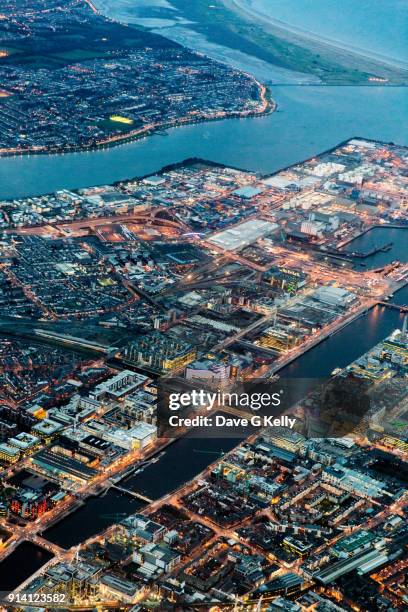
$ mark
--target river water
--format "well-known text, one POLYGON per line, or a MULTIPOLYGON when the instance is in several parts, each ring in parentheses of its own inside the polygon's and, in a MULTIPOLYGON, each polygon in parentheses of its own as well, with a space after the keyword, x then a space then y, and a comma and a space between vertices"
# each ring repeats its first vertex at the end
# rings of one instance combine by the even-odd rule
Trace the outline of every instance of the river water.
MULTIPOLYGON (((397 311, 383 307, 375 307, 366 315, 362 316, 338 333, 328 338, 279 372, 281 377, 295 379, 327 378, 336 367, 344 367, 402 325, 403 315, 397 311)), ((125 479, 120 485, 128 489, 142 493, 153 499, 157 499, 174 490, 193 478, 224 453, 233 448, 239 442, 231 438, 211 438, 201 439, 184 437, 172 444, 157 462, 149 465, 141 472, 125 479)), ((93 498, 88 501, 85 506, 42 534, 51 541, 67 548, 75 545, 121 519, 116 513, 132 513, 141 508, 142 504, 130 496, 111 490, 105 497, 93 498)), ((400 304, 408 304, 408 286, 394 295, 393 302, 400 304)), ((399 239, 405 240, 402 231, 399 239)))
MULTIPOLYGON (((159 461, 151 464, 138 474, 132 476, 121 482, 121 486, 143 494, 153 499, 158 499, 193 478, 221 455, 234 447, 238 442, 233 439, 216 439, 206 440, 205 448, 201 448, 200 440, 184 437, 168 447, 165 453, 159 461)), ((44 537, 53 542, 65 548, 73 546, 97 533, 112 524, 120 521, 123 516, 136 512, 146 504, 128 495, 112 489, 106 495, 90 498, 84 506, 43 533, 44 537)))
MULTIPOLYGON (((105 150, 64 155, 9 158, 0 160, 0 199, 23 197, 57 190, 105 183, 155 172, 165 165, 195 156, 264 173, 270 173, 334 146, 339 142, 356 135, 408 145, 408 103, 405 88, 386 88, 295 86, 275 86, 272 93, 279 105, 279 111, 268 117, 225 121, 187 126, 169 131, 167 136, 157 136, 105 150)), ((334 368, 346 365, 402 324, 402 318, 398 311, 378 307, 311 350, 281 372, 282 376, 305 378, 327 376, 334 368)), ((171 445, 160 460, 126 481, 126 486, 156 499, 191 479, 224 452, 234 446, 234 440, 217 439, 203 440, 184 438, 171 445)), ((80 509, 47 531, 45 536, 65 547, 74 545, 116 521, 116 514, 136 512, 142 506, 135 499, 111 490, 105 497, 92 498, 80 509)), ((29 562, 26 547, 22 545, 0 565, 0 576, 8 576, 2 588, 11 588, 13 568, 24 567, 24 573, 15 577, 21 581, 48 559, 31 555, 29 562)), ((383 242, 394 241, 392 252, 379 254, 368 264, 379 265, 406 254, 406 233, 393 233, 389 239, 383 234, 383 242)), ((373 45, 373 51, 403 59, 399 42, 395 39, 395 48, 391 49, 385 45, 373 45)), ((370 248, 372 236, 365 236, 352 246, 364 250, 370 248)), ((408 303, 408 291, 406 287, 392 298, 398 303, 408 303)), ((304 22, 304 27, 316 31, 315 23, 304 22)), ((290 14, 280 13, 276 18, 288 21, 290 14)), ((288 0, 286 8, 295 11, 294 2, 288 0)), ((345 35, 339 26, 338 36, 346 42, 345 35)), ((389 33, 389 24, 381 21, 381 25, 389 33)), ((322 35, 331 35, 327 29, 322 35)), ((307 0, 301 0, 306 8, 307 0)), ((345 21, 341 15, 339 24, 345 21)), ((372 31, 370 36, 379 36, 372 31)))
MULTIPOLYGON (((366 315, 356 320, 339 333, 329 338, 299 358, 280 372, 281 377, 296 379, 328 377, 334 368, 345 366, 385 337, 402 324, 402 316, 397 311, 377 306, 366 315)), ((224 453, 234 447, 238 441, 231 438, 221 438, 199 439, 184 437, 171 445, 157 462, 149 465, 141 472, 128 478, 120 484, 128 489, 142 493, 153 499, 157 499, 174 490, 193 478, 224 453)), ((105 496, 90 498, 83 507, 44 532, 43 537, 65 548, 73 546, 103 530, 108 526, 121 520, 124 515, 136 512, 143 507, 142 503, 127 495, 111 489, 105 496)), ((44 552, 36 549, 36 555, 32 557, 33 564, 26 562, 26 576, 35 571, 34 564, 39 559, 39 566, 49 558, 43 558, 44 552)), ((0 576, 8 576, 7 581, 11 580, 10 567, 16 562, 8 557, 0 566, 0 576)), ((393 301, 403 304, 408 303, 408 286, 394 296, 393 301)))
MULTIPOLYGON (((408 145, 408 98, 406 88, 362 87, 333 87, 286 85, 274 85, 271 92, 278 105, 278 111, 265 117, 196 124, 169 130, 166 136, 157 135, 109 149, 73 154, 8 158, 0 159, 0 199, 15 198, 50 192, 63 188, 74 188, 106 183, 155 172, 164 166, 191 157, 198 157, 263 173, 270 173, 314 155, 352 136, 358 136, 408 145)), ((340 40, 345 43, 359 39, 359 45, 378 54, 389 55, 391 44, 399 60, 408 60, 408 43, 403 16, 408 10, 408 0, 365 0, 361 2, 346 0, 346 11, 339 11, 335 0, 291 0, 285 3, 274 0, 248 0, 256 9, 297 27, 300 19, 306 18, 305 28, 319 35, 331 36, 330 27, 337 27, 336 17, 342 25, 339 29, 340 40), (366 33, 357 38, 356 28, 366 33), (367 1, 373 6, 367 11, 367 1)), ((231 49, 205 41, 188 27, 188 22, 171 8, 171 0, 94 0, 96 5, 109 16, 118 20, 140 23, 140 12, 164 10, 181 20, 186 44, 217 59, 251 72, 263 80, 276 82, 275 66, 261 66, 250 56, 236 58, 231 49)), ((286 82, 299 82, 293 75, 286 82)), ((165 28, 159 31, 168 35, 165 28)))
MULTIPOLYGON (((382 307, 376 307, 365 316, 358 319, 339 333, 329 338, 281 371, 281 376, 292 378, 316 378, 328 376, 335 367, 343 367, 381 340, 396 328, 402 326, 402 316, 396 311, 382 307)), ((228 452, 238 442, 232 438, 224 439, 213 438, 204 440, 189 438, 182 438, 169 447, 159 461, 146 467, 144 471, 128 478, 120 484, 131 490, 141 492, 156 499, 177 488, 198 474, 224 452, 228 452)), ((104 496, 89 499, 84 506, 42 534, 51 541, 65 548, 69 548, 94 535, 122 518, 124 514, 136 512, 143 507, 142 503, 127 495, 111 490, 104 496)), ((23 543, 0 564, 0 590, 10 590, 14 588, 50 559, 51 555, 47 551, 29 543, 23 543)), ((408 303, 408 287, 394 295, 393 301, 402 304, 408 303)))
POLYGON ((24 541, 0 564, 0 591, 12 591, 32 574, 42 567, 47 562, 54 556, 48 551, 30 542, 24 541))
POLYGON ((362 269, 379 268, 395 260, 402 262, 408 262, 408 225, 405 229, 393 228, 375 227, 367 233, 349 243, 345 248, 346 251, 367 252, 375 248, 381 247, 391 243, 392 245, 389 251, 380 251, 366 259, 359 259, 357 265, 362 269))
POLYGON ((359 136, 408 145, 408 97, 406 88, 356 87, 280 86, 272 89, 279 106, 278 111, 266 117, 226 120, 209 123, 201 123, 169 130, 167 136, 157 135, 113 148, 91 152, 46 156, 31 156, 0 159, 0 199, 15 198, 54 191, 59 189, 80 187, 106 183, 155 172, 165 165, 180 161, 190 157, 198 157, 263 173, 270 173, 314 155, 352 136, 359 136))

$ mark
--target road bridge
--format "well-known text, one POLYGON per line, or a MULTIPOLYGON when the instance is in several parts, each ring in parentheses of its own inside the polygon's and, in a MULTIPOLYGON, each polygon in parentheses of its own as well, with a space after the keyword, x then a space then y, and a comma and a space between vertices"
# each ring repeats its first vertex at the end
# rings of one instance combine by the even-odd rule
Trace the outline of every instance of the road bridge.
POLYGON ((148 504, 153 503, 154 500, 141 493, 130 490, 115 484, 114 485, 113 483, 111 488, 113 488, 123 493, 131 496, 135 498, 148 504))
POLYGON ((25 537, 25 539, 30 541, 35 544, 47 550, 56 556, 60 556, 66 553, 66 550, 60 546, 54 543, 39 535, 35 534, 30 534, 28 533, 25 537))
POLYGON ((131 223, 147 225, 158 225, 166 227, 172 227, 181 230, 191 232, 191 228, 182 220, 170 214, 168 210, 164 207, 155 207, 157 208, 144 209, 118 215, 79 219, 71 221, 65 221, 54 223, 46 223, 7 230, 6 233, 11 233, 25 235, 48 235, 53 231, 64 236, 72 236, 74 232, 83 231, 90 231, 96 233, 100 227, 124 223, 131 223))
POLYGON ((401 305, 385 301, 379 301, 378 304, 379 305, 392 309, 400 311, 402 313, 408 313, 408 305, 406 304, 401 305))

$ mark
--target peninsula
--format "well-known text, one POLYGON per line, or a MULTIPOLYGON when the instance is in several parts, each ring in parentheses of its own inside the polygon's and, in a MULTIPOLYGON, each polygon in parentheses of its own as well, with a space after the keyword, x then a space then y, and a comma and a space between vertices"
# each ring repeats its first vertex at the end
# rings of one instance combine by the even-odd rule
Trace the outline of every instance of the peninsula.
POLYGON ((189 20, 189 27, 206 37, 210 41, 240 51, 276 66, 316 77, 325 85, 406 85, 408 81, 408 70, 345 48, 326 40, 287 27, 253 10, 244 2, 233 0, 195 0, 193 4, 188 0, 170 0, 170 4, 179 11, 182 17, 189 20))
POLYGON ((252 77, 189 50, 174 42, 141 28, 119 24, 100 15, 92 3, 82 0, 46 0, 22 1, 12 0, 3 7, 0 17, 0 155, 64 152, 110 146, 172 127, 194 122, 261 114, 274 109, 266 89, 252 77))

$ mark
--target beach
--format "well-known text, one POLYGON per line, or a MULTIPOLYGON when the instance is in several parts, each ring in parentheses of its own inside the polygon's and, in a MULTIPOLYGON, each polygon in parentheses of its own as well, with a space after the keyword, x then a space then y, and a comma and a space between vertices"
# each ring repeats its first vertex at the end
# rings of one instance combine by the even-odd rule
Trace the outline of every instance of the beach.
POLYGON ((251 0, 223 0, 224 4, 248 20, 260 23, 265 30, 282 37, 292 42, 300 41, 298 43, 323 45, 327 48, 334 49, 338 52, 360 56, 364 62, 370 60, 398 68, 408 69, 408 61, 398 60, 387 55, 376 52, 372 49, 364 48, 360 46, 358 40, 352 45, 338 39, 328 37, 288 23, 272 16, 272 11, 267 13, 258 9, 258 3, 251 0))

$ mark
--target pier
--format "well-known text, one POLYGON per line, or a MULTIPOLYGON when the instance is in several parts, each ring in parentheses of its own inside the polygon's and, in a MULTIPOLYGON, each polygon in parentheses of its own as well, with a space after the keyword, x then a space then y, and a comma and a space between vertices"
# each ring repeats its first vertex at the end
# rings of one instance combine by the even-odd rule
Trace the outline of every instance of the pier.
POLYGON ((346 261, 351 261, 355 259, 365 259, 370 257, 380 252, 387 252, 391 250, 394 242, 390 242, 379 246, 374 246, 369 250, 365 252, 359 251, 348 251, 342 250, 339 246, 336 248, 321 248, 311 245, 311 248, 317 252, 332 258, 339 259, 346 261))
POLYGON ((355 251, 349 252, 347 253, 353 257, 362 258, 367 258, 376 254, 380 252, 387 252, 391 250, 393 245, 393 241, 388 243, 381 246, 374 246, 373 248, 366 252, 355 251))

